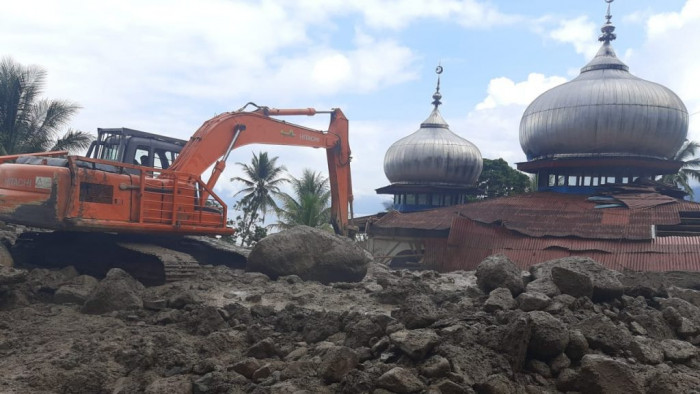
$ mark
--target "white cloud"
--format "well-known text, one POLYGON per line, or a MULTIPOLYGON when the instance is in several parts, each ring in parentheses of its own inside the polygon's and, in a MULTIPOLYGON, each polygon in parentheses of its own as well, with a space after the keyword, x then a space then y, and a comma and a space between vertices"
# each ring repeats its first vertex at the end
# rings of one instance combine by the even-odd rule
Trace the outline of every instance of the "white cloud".
POLYGON ((502 158, 512 165, 526 160, 519 143, 519 129, 520 121, 526 107, 539 95, 552 88, 565 82, 565 78, 558 76, 547 76, 536 73, 530 73, 527 80, 516 82, 506 77, 495 78, 490 81, 486 98, 478 104, 468 113, 467 117, 454 122, 453 130, 476 145, 480 150, 484 158, 494 159, 502 158))
POLYGON ((628 54, 627 62, 632 72, 639 77, 667 86, 680 96, 691 114, 688 139, 700 140, 700 106, 700 91, 695 87, 700 86, 700 60, 695 51, 688 47, 688 43, 700 42, 700 0, 687 0, 680 12, 674 12, 650 15, 646 23, 647 38, 643 45, 628 54))
POLYGON ((684 28, 689 24, 696 22, 700 17, 700 1, 696 0, 688 0, 683 8, 680 12, 673 12, 651 15, 647 20, 647 30, 649 38, 653 39, 663 35, 665 33, 674 30, 679 30, 684 28))
POLYGON ((549 38, 559 42, 571 44, 573 45, 577 53, 584 55, 587 58, 592 58, 596 53, 599 46, 596 35, 596 25, 589 20, 587 16, 580 17, 561 21, 558 28, 549 33, 549 38))
POLYGON ((488 96, 476 106, 476 110, 482 110, 494 108, 498 106, 516 105, 523 106, 529 105, 535 98, 545 91, 553 87, 566 82, 565 78, 556 76, 548 77, 538 73, 532 73, 528 75, 528 79, 517 83, 506 77, 501 77, 493 79, 489 82, 488 89, 488 96))

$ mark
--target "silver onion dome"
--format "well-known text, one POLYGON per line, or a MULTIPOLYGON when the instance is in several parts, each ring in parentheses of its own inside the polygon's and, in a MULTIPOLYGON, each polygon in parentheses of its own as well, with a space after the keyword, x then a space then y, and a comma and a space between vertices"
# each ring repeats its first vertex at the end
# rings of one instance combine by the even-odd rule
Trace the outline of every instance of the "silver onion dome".
MULTIPOLYGON (((434 109, 430 115, 421 125, 417 131, 395 142, 386 152, 384 162, 384 171, 386 176, 392 184, 458 185, 470 185, 475 183, 481 173, 483 165, 481 153, 475 145, 452 132, 438 110, 441 97, 438 78, 437 92, 433 95, 434 109)), ((442 67, 437 67, 438 74, 442 71, 442 67)))
POLYGON ((581 69, 580 75, 571 81, 551 89, 534 100, 525 111, 520 123, 520 144, 529 161, 543 158, 599 156, 630 156, 668 159, 673 157, 686 139, 689 119, 687 109, 679 97, 671 90, 661 85, 641 79, 629 73, 628 66, 618 59, 610 43, 616 38, 608 5, 607 23, 602 27, 600 40, 603 44, 594 59, 581 69))

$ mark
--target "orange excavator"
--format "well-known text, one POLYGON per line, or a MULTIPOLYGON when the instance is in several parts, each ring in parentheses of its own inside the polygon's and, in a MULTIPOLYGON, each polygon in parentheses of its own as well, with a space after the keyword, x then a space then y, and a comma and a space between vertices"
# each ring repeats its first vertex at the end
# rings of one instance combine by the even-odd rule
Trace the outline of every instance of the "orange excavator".
POLYGON ((107 143, 90 148, 92 157, 72 156, 63 151, 0 157, 0 221, 51 230, 61 230, 63 240, 82 238, 85 234, 108 233, 147 235, 231 235, 235 230, 227 226, 227 206, 213 190, 226 165, 226 161, 233 149, 253 143, 324 148, 327 156, 331 194, 331 223, 338 234, 351 235, 352 193, 347 119, 341 110, 319 111, 312 108, 300 109, 274 109, 249 103, 239 110, 221 114, 205 122, 192 136, 179 153, 171 152, 174 161, 158 168, 133 164, 133 160, 117 157, 118 148, 107 143), (330 123, 326 131, 312 129, 278 119, 273 116, 312 116, 321 113, 330 114, 330 123), (206 181, 201 178, 208 168, 214 168, 206 181), (251 111, 245 110, 250 104, 256 108, 251 111))

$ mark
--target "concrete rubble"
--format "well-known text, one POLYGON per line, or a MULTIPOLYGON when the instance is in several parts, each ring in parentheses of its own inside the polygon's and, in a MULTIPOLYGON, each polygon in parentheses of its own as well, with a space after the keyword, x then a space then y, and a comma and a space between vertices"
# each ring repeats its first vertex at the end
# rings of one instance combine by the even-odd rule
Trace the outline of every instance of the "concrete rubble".
POLYGON ((370 261, 362 278, 323 283, 294 275, 277 275, 275 280, 264 274, 219 266, 205 266, 191 279, 147 288, 120 269, 113 269, 103 278, 85 277, 69 267, 60 270, 1 268, 0 282, 0 392, 7 393, 377 393, 692 393, 700 387, 700 279, 673 273, 622 273, 609 271, 590 259, 571 258, 541 263, 523 274, 505 256, 491 256, 475 272, 394 271, 370 261))

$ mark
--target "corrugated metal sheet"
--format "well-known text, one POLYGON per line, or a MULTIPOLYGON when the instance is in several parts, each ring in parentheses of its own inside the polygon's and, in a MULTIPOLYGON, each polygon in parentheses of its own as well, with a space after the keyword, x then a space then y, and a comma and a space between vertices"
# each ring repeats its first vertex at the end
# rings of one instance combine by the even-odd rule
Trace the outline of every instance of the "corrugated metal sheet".
POLYGON ((534 238, 515 233, 501 227, 495 227, 478 223, 463 217, 454 221, 447 244, 436 243, 426 244, 425 262, 439 271, 472 270, 486 257, 493 254, 501 253, 507 256, 523 269, 547 260, 571 256, 585 256, 590 257, 609 268, 619 270, 626 269, 656 271, 681 270, 700 270, 700 237, 664 237, 646 241, 600 240, 568 238, 534 238), (441 249, 433 252, 432 248, 441 249))
POLYGON ((673 270, 700 270, 700 236, 674 236, 653 238, 652 229, 653 225, 673 225, 681 223, 680 212, 700 212, 700 204, 676 199, 672 202, 655 192, 645 197, 632 197, 628 200, 633 208, 594 209, 595 203, 586 200, 585 196, 540 192, 408 214, 390 213, 372 225, 385 229, 411 229, 417 239, 433 230, 445 230, 446 238, 435 238, 433 232, 425 242, 425 262, 439 271, 473 269, 487 256, 502 252, 523 268, 551 259, 572 256, 588 256, 613 269, 625 269, 658 271, 673 270))
POLYGON ((672 204, 676 202, 676 199, 672 197, 663 195, 656 193, 639 193, 635 194, 626 194, 614 195, 613 197, 626 205, 629 209, 643 209, 665 204, 672 204))

